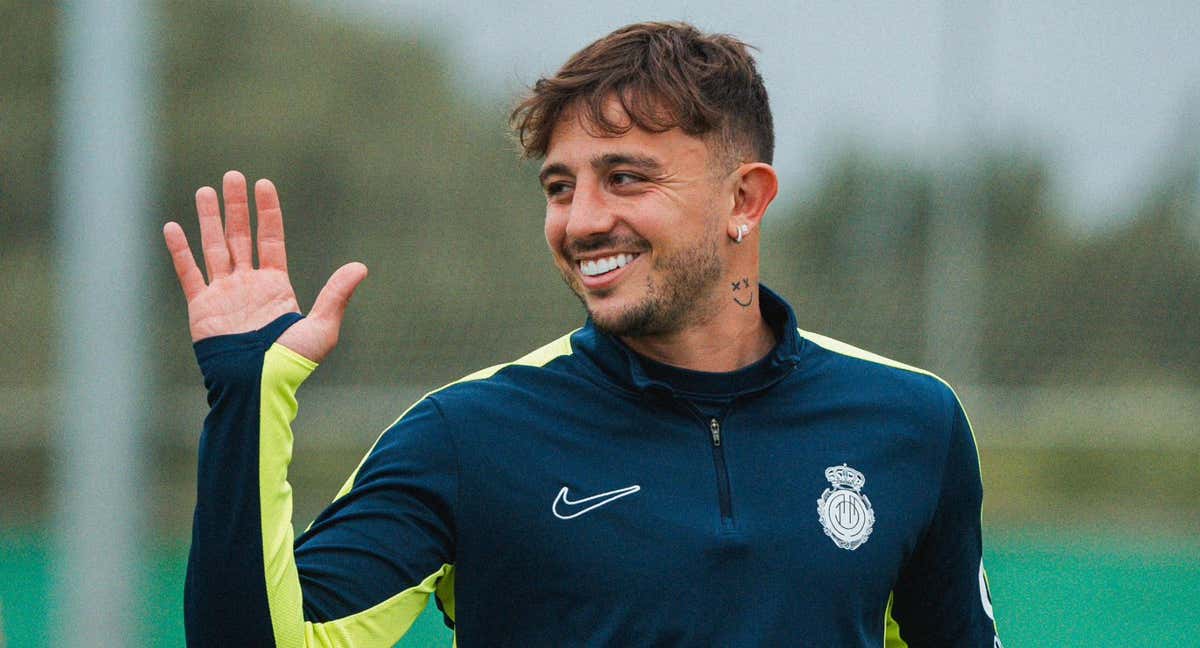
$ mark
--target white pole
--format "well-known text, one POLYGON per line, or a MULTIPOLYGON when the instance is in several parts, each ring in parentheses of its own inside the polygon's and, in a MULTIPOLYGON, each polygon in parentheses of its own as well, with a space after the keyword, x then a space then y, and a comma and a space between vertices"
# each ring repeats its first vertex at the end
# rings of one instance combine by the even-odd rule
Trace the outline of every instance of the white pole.
POLYGON ((1189 177, 1185 180, 1184 200, 1189 209, 1184 225, 1189 231, 1194 243, 1200 244, 1200 81, 1193 86, 1184 110, 1184 125, 1182 129, 1184 156, 1182 163, 1189 177))
POLYGON ((142 451, 144 424, 155 401, 150 395, 144 350, 148 289, 145 267, 154 229, 148 217, 149 172, 153 153, 150 102, 151 42, 147 7, 135 0, 77 0, 63 4, 61 82, 56 204, 59 222, 57 254, 50 260, 58 271, 55 290, 59 299, 60 400, 55 440, 56 525, 57 543, 55 614, 51 645, 123 646, 140 645, 135 602, 141 573, 138 550, 144 543, 144 469, 142 451))
POLYGON ((974 195, 971 189, 979 186, 977 155, 982 145, 983 116, 986 110, 990 26, 988 0, 945 0, 943 12, 941 67, 942 89, 934 204, 927 261, 926 359, 928 368, 959 384, 977 384, 981 379, 981 354, 986 256, 981 195, 974 195))

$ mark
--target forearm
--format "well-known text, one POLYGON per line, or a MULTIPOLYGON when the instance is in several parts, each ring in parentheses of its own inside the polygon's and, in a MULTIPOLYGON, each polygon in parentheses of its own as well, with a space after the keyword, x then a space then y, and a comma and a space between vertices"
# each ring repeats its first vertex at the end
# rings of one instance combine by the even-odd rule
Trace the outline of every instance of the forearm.
POLYGON ((294 390, 312 369, 312 364, 271 343, 300 316, 285 316, 256 332, 206 339, 196 344, 196 353, 205 377, 211 411, 206 419, 200 443, 197 497, 185 592, 185 616, 189 645, 278 645, 278 631, 303 623, 300 608, 299 584, 291 554, 291 494, 285 476, 291 453, 290 420, 295 416, 294 390), (293 590, 287 605, 280 606, 279 595, 293 590))
POLYGON ((337 499, 297 544, 293 540, 291 488, 286 479, 292 452, 291 423, 297 410, 294 392, 317 365, 273 341, 296 318, 289 315, 254 333, 212 338, 195 345, 212 406, 201 439, 197 502, 185 596, 187 633, 189 645, 390 646, 403 635, 436 588, 445 604, 452 596, 439 587, 452 568, 452 498, 456 488, 455 460, 440 413, 428 400, 417 404, 383 434, 337 499))

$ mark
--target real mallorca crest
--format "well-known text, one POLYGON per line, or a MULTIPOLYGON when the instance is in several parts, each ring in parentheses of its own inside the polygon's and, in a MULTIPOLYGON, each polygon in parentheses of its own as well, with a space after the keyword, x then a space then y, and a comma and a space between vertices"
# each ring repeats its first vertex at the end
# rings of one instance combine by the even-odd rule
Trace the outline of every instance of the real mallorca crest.
POLYGON ((865 483, 865 475, 846 464, 839 466, 830 466, 825 471, 825 478, 830 481, 832 488, 825 489, 817 503, 818 516, 825 533, 838 547, 848 550, 854 550, 866 542, 873 530, 875 518, 869 499, 859 491, 865 483))

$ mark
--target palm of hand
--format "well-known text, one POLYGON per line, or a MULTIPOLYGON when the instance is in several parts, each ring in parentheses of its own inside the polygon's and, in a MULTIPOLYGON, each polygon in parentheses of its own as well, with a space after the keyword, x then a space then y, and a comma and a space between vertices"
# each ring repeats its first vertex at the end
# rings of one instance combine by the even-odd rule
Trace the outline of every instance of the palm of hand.
POLYGON ((188 301, 189 324, 193 341, 234 332, 241 332, 259 329, 285 313, 301 311, 287 273, 265 269, 253 269, 248 271, 239 271, 214 280, 203 290, 188 301))
MULTIPOLYGON (((252 240, 245 180, 239 172, 231 171, 224 176, 225 223, 223 230, 216 192, 208 187, 201 188, 196 195, 204 259, 210 280, 206 283, 196 263, 181 227, 173 222, 164 226, 164 236, 188 305, 190 331, 193 342, 219 335, 242 333, 259 329, 284 314, 301 311, 287 271, 281 212, 275 187, 267 180, 259 180, 254 187, 258 219, 258 252, 260 267, 254 268, 251 262, 252 240)), ((289 327, 277 341, 313 361, 320 362, 335 346, 347 303, 354 290, 366 275, 366 267, 352 262, 338 269, 320 292, 308 317, 289 327)))

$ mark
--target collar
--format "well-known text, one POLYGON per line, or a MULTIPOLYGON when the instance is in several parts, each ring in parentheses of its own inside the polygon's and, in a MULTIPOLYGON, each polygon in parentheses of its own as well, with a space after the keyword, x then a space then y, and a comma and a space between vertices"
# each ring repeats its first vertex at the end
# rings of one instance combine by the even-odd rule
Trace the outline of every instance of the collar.
POLYGON ((695 371, 663 364, 638 354, 617 338, 597 330, 590 318, 582 329, 572 335, 572 346, 575 352, 589 359, 608 380, 627 390, 644 393, 659 393, 692 398, 715 399, 733 398, 766 389, 783 378, 798 364, 803 341, 798 332, 794 312, 778 294, 759 284, 760 310, 777 340, 771 351, 759 361, 735 371, 715 373, 695 371))

